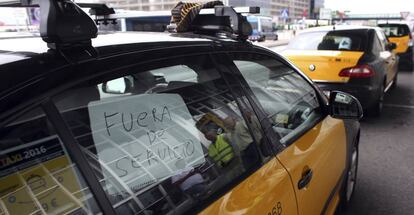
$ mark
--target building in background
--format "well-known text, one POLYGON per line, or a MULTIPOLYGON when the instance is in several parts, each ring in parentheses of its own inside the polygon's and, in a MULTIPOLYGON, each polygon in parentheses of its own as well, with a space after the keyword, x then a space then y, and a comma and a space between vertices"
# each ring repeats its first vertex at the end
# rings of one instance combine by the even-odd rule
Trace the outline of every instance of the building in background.
POLYGON ((229 4, 235 6, 261 6, 261 15, 273 17, 276 22, 284 19, 287 21, 291 21, 301 19, 304 17, 309 17, 310 3, 312 1, 317 1, 318 5, 323 5, 324 0, 228 0, 229 4), (285 14, 283 17, 283 12, 285 14), (287 17, 285 16, 287 12, 287 17))
MULTIPOLYGON (((309 17, 310 13, 309 12, 311 8, 311 1, 315 3, 313 8, 320 8, 323 4, 324 0, 221 0, 226 4, 234 6, 257 6, 261 7, 261 11, 260 15, 272 17, 276 22, 283 19, 286 21, 292 21, 301 19, 304 17, 309 17), (288 17, 281 17, 283 11, 287 12, 288 17)), ((179 0, 97 0, 100 2, 108 4, 111 7, 118 9, 149 11, 171 10, 179 0)), ((190 2, 198 2, 202 3, 210 1, 208 0, 187 0, 190 2)))
POLYGON ((317 19, 320 17, 318 17, 320 13, 320 9, 323 8, 324 8, 324 0, 310 0, 310 1, 309 18, 313 19, 317 19))
MULTIPOLYGON (((179 0, 99 0, 99 2, 104 3, 106 3, 108 6, 113 7, 117 9, 136 10, 145 11, 153 11, 170 10, 176 5, 179 0)), ((190 0, 187 2, 199 2, 201 3, 208 2, 208 0, 190 0)))
MULTIPOLYGON (((272 17, 273 15, 271 11, 271 5, 273 0, 228 0, 228 4, 234 6, 259 6, 260 8, 260 15, 272 17)), ((227 3, 226 1, 225 3, 227 3)))
POLYGON ((284 19, 288 21, 291 21, 301 19, 304 17, 308 18, 309 16, 310 2, 312 0, 272 0, 271 3, 271 15, 274 16, 279 17, 279 20, 284 19), (288 18, 283 17, 283 11, 287 11, 288 14, 288 18))

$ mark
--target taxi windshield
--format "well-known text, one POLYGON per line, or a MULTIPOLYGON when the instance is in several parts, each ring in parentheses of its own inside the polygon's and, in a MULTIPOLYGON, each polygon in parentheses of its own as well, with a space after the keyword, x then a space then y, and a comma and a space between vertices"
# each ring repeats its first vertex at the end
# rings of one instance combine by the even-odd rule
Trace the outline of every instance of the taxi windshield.
POLYGON ((292 50, 328 50, 357 51, 364 51, 367 37, 358 31, 351 31, 323 31, 304 33, 299 35, 289 43, 287 49, 292 50))

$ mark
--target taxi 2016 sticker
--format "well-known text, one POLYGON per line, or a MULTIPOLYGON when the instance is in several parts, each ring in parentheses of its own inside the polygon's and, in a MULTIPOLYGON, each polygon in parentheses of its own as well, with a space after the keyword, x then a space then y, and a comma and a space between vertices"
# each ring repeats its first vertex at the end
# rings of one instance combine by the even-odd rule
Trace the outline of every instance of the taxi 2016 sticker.
POLYGON ((25 144, 18 144, 14 147, 0 152, 0 211, 9 214, 25 214, 38 213, 42 211, 45 213, 69 213, 74 212, 78 213, 84 211, 84 205, 79 199, 83 198, 79 181, 68 157, 65 155, 60 142, 56 135, 25 144))

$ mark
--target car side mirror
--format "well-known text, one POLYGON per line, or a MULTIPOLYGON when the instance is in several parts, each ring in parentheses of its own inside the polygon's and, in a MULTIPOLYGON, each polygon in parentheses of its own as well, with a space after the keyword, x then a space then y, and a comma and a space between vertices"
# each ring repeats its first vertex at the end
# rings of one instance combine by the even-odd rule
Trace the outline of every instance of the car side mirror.
POLYGON ((106 93, 113 94, 123 94, 131 92, 131 91, 133 87, 132 77, 123 77, 121 78, 116 79, 106 82, 105 81, 102 85, 102 91, 106 93))
POLYGON ((396 43, 391 42, 389 43, 388 44, 387 49, 391 51, 397 48, 397 47, 396 43))
POLYGON ((353 96, 347 93, 342 92, 338 91, 332 91, 331 93, 330 91, 329 102, 329 106, 330 114, 333 118, 344 119, 356 119, 358 120, 362 118, 363 114, 363 110, 361 105, 359 101, 353 96))

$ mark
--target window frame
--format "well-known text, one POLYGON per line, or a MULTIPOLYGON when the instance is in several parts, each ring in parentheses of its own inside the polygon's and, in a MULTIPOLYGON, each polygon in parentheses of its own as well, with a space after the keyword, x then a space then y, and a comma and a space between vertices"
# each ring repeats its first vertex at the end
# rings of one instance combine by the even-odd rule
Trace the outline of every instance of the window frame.
POLYGON ((67 152, 71 159, 78 167, 85 181, 88 185, 102 213, 107 214, 116 214, 115 210, 112 205, 109 199, 105 194, 104 188, 100 185, 99 181, 93 171, 92 166, 90 166, 84 153, 80 147, 80 145, 69 128, 68 125, 58 110, 55 104, 52 100, 47 100, 42 104, 42 108, 53 126, 56 130, 57 135, 59 136, 67 152))
POLYGON ((90 176, 93 172, 86 158, 79 145, 71 132, 68 128, 68 126, 58 111, 54 103, 50 99, 46 99, 29 106, 6 119, 6 123, 0 126, 0 129, 4 127, 14 120, 35 109, 40 108, 43 112, 45 119, 49 120, 56 132, 56 134, 59 138, 64 149, 71 160, 72 163, 76 164, 79 171, 80 175, 83 179, 88 187, 96 202, 98 207, 103 214, 114 215, 116 214, 115 211, 106 195, 101 195, 105 193, 95 175, 90 176), (109 204, 112 207, 108 207, 109 204))
POLYGON ((278 154, 288 147, 296 142, 302 135, 306 133, 326 118, 329 114, 328 103, 328 99, 310 79, 305 75, 296 67, 294 65, 275 53, 272 53, 265 49, 256 48, 250 51, 232 51, 227 53, 227 57, 231 62, 231 68, 236 77, 238 77, 238 80, 243 87, 242 88, 252 106, 257 109, 256 110, 259 115, 259 121, 262 123, 262 127, 265 128, 266 136, 271 140, 272 144, 278 144, 282 147, 274 153, 278 154), (315 91, 321 110, 321 116, 311 124, 304 129, 298 132, 294 137, 290 139, 288 143, 284 144, 279 141, 283 138, 279 134, 272 129, 272 123, 265 112, 264 109, 253 92, 251 88, 246 81, 240 71, 235 64, 231 55, 232 53, 236 53, 255 54, 264 56, 269 57, 281 63, 285 66, 291 69, 300 76, 303 80, 309 84, 311 88, 315 91))
MULTIPOLYGON (((236 101, 238 106, 242 106, 239 103, 240 98, 245 97, 247 98, 248 106, 252 107, 252 110, 258 119, 264 136, 264 144, 268 144, 270 146, 271 152, 275 157, 278 152, 282 150, 283 146, 278 141, 277 145, 272 144, 271 140, 275 138, 269 138, 267 130, 272 130, 271 122, 268 119, 266 115, 254 101, 250 94, 246 93, 245 89, 245 84, 240 80, 244 80, 242 74, 238 71, 228 53, 218 53, 212 56, 215 62, 218 66, 223 65, 223 68, 220 69, 224 71, 222 76, 230 87, 230 90, 232 90, 236 96, 236 101), (240 89, 235 89, 231 86, 236 86, 240 89), (226 73, 229 77, 224 77, 226 73)), ((245 121, 247 120, 245 117, 245 113, 243 113, 243 109, 241 109, 242 114, 245 121)), ((252 133, 250 126, 248 124, 248 130, 252 133)))
MULTIPOLYGON (((217 60, 216 54, 223 53, 219 51, 208 51, 202 52, 179 54, 174 56, 151 58, 145 61, 123 65, 117 63, 118 67, 115 69, 110 69, 102 70, 94 74, 86 74, 75 80, 62 84, 62 86, 56 87, 34 99, 35 102, 18 111, 14 114, 7 117, 5 123, 0 125, 0 128, 7 125, 7 123, 21 116, 36 107, 41 107, 45 114, 46 118, 50 120, 58 135, 61 139, 63 146, 68 149, 68 155, 78 167, 81 174, 93 194, 99 208, 104 214, 116 214, 115 209, 110 201, 103 188, 100 184, 96 176, 93 174, 92 167, 87 160, 86 156, 62 115, 57 108, 56 103, 51 99, 55 96, 72 88, 78 87, 90 82, 97 82, 127 75, 135 68, 139 69, 153 67, 159 67, 163 65, 156 62, 163 62, 177 58, 183 58, 188 57, 190 60, 192 56, 206 56, 215 64, 218 72, 222 77, 230 91, 241 113, 244 120, 246 120, 245 112, 242 110, 239 99, 244 94, 236 93, 232 85, 232 72, 225 66, 217 60)), ((203 201, 194 206, 195 211, 200 212, 227 193, 263 166, 263 161, 258 167, 236 178, 229 183, 225 185, 215 193, 203 201)), ((71 66, 71 69, 86 69, 94 64, 89 62, 85 62, 81 64, 71 66)), ((253 136, 251 125, 247 124, 249 132, 253 136)), ((109 62, 119 56, 115 56, 105 60, 109 62)), ((266 133, 262 126, 263 137, 266 137, 266 133)), ((127 54, 131 58, 134 54, 127 54)), ((248 104, 255 110, 251 103, 248 104)), ((272 152, 272 158, 276 155, 272 152)), ((148 51, 151 53, 156 51, 148 51)))
POLYGON ((384 50, 384 46, 383 44, 379 38, 377 34, 373 34, 372 50, 370 51, 376 56, 380 56, 380 53, 384 51, 386 50, 384 50))
POLYGON ((387 47, 389 42, 389 41, 384 32, 382 29, 379 29, 375 30, 376 34, 375 34, 377 38, 380 42, 382 49, 382 51, 380 52, 388 51, 387 47))
MULTIPOLYGON (((103 72, 97 75, 90 76, 87 78, 71 86, 69 89, 79 86, 86 82, 99 84, 98 83, 118 78, 132 74, 135 74, 130 71, 145 71, 167 66, 163 63, 178 59, 181 61, 185 58, 191 59, 195 57, 204 56, 210 59, 213 64, 215 64, 217 72, 220 74, 235 101, 238 108, 242 116, 243 120, 246 120, 246 114, 242 109, 240 103, 240 98, 242 94, 237 93, 232 85, 232 73, 225 65, 230 62, 220 62, 217 57, 222 52, 218 52, 210 51, 212 52, 198 53, 194 53, 172 56, 161 58, 155 58, 149 61, 131 65, 124 65, 120 68, 109 72, 103 72)), ((193 211, 200 212, 216 201, 241 183, 254 172, 261 168, 264 165, 263 162, 259 166, 255 167, 252 171, 248 171, 230 181, 213 194, 201 202, 196 203, 193 208, 193 211)), ((255 139, 250 125, 246 123, 251 136, 255 139)), ((262 126, 263 135, 265 138, 266 134, 262 126)), ((276 155, 272 152, 272 158, 276 155)), ((63 117, 61 112, 59 116, 63 117)))

